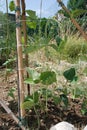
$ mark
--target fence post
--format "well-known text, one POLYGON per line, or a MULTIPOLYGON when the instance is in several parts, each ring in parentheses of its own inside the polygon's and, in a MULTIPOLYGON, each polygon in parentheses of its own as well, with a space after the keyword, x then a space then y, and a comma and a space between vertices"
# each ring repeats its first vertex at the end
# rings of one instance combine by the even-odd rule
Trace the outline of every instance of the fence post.
MULTIPOLYGON (((25 6, 25 0, 21 0, 22 10, 22 28, 24 39, 24 46, 26 49, 27 43, 27 33, 26 29, 27 29, 26 23, 26 19, 25 6)), ((25 54, 25 64, 27 68, 29 66, 28 59, 28 54, 25 54)), ((30 95, 30 84, 27 84, 27 87, 28 95, 30 95)), ((26 72, 26 77, 29 78, 29 74, 30 73, 26 72)))
POLYGON ((21 36, 21 29, 20 14, 20 0, 15 0, 15 5, 16 9, 15 7, 16 15, 15 13, 16 17, 16 33, 17 47, 18 62, 18 72, 19 82, 18 80, 19 84, 19 86, 20 96, 19 94, 20 98, 20 112, 21 118, 24 118, 25 114, 25 111, 21 106, 24 100, 24 91, 25 93, 24 86, 24 77, 23 70, 24 72, 23 67, 23 58, 22 51, 21 36))

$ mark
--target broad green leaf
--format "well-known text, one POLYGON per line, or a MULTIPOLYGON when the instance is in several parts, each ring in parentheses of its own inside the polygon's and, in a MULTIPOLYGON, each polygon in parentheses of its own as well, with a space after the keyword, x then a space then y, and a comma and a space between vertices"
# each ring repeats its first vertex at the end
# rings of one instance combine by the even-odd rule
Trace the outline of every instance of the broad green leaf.
POLYGON ((9 7, 10 11, 15 11, 15 5, 13 0, 9 3, 9 7))
POLYGON ((29 101, 25 101, 22 105, 21 107, 25 109, 29 109, 28 110, 32 108, 34 105, 34 100, 33 99, 29 99, 29 101))
POLYGON ((33 79, 33 81, 35 81, 39 79, 40 75, 38 72, 30 68, 27 68, 27 72, 28 72, 31 79, 33 79))
POLYGON ((36 84, 32 78, 29 78, 25 80, 24 83, 33 85, 36 84))
POLYGON ((67 80, 73 81, 76 75, 75 68, 71 68, 67 70, 63 73, 63 75, 67 80))
POLYGON ((56 76, 55 72, 51 71, 44 71, 46 72, 42 72, 40 76, 40 81, 41 79, 42 84, 47 85, 49 85, 55 82, 56 82, 56 76))
POLYGON ((26 22, 28 27, 32 29, 36 29, 36 27, 37 25, 35 21, 28 21, 26 22))
POLYGON ((35 19, 36 17, 36 11, 30 10, 26 10, 26 11, 30 18, 35 19))

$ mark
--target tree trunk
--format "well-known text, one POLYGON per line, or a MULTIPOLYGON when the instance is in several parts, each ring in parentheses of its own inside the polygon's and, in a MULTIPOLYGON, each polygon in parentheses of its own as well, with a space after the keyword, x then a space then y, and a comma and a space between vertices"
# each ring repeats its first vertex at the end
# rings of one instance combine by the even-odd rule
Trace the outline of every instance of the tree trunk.
POLYGON ((20 110, 21 118, 24 118, 25 112, 26 111, 22 108, 21 107, 22 104, 24 100, 24 90, 25 92, 24 88, 24 84, 23 69, 23 60, 22 51, 21 38, 21 34, 20 19, 20 0, 15 0, 16 12, 16 33, 17 47, 18 62, 18 70, 19 82, 19 86, 20 96, 19 94, 20 98, 20 110))
POLYGON ((69 15, 72 22, 82 35, 87 42, 87 35, 86 34, 77 22, 73 17, 72 19, 70 12, 65 6, 61 0, 57 0, 57 1, 60 5, 67 13, 69 15))

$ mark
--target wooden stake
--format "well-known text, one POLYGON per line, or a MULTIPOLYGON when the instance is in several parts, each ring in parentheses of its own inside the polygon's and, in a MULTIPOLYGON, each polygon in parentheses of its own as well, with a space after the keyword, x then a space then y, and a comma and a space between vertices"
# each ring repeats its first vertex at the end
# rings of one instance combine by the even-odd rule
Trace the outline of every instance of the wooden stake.
MULTIPOLYGON (((26 23, 26 19, 25 6, 25 0, 21 0, 22 10, 22 26, 24 38, 24 45, 26 49, 27 41, 27 33, 26 29, 27 29, 26 23)), ((28 59, 28 54, 25 54, 25 64, 27 68, 29 66, 28 59)), ((27 85, 28 95, 30 95, 30 85, 29 84, 27 85)), ((27 71, 26 73, 26 77, 29 78, 29 75, 27 71)))
POLYGON ((13 119, 18 125, 19 123, 19 127, 23 130, 27 130, 25 128, 18 119, 14 114, 5 103, 5 101, 4 100, 0 100, 0 103, 1 105, 5 110, 13 119), (20 126, 20 124, 21 124, 21 125, 20 126))
POLYGON ((15 7, 16 13, 16 34, 17 44, 17 48, 18 62, 18 70, 19 82, 19 86, 20 96, 19 94, 20 98, 20 110, 21 118, 24 118, 25 114, 25 110, 22 108, 21 107, 22 104, 24 100, 24 90, 25 92, 24 88, 24 84, 23 69, 23 60, 22 51, 21 38, 21 34, 20 19, 20 0, 15 0, 15 4, 16 8, 15 7))
POLYGON ((71 17, 71 13, 70 12, 65 6, 61 0, 57 0, 57 1, 60 5, 67 13, 69 15, 72 22, 82 35, 87 42, 87 35, 86 34, 80 26, 75 19, 71 17))

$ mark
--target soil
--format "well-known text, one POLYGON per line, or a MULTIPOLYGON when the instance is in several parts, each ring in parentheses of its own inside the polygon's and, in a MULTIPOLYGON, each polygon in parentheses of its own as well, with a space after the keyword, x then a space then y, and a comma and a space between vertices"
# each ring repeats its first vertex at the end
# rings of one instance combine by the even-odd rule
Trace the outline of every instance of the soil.
MULTIPOLYGON (((49 100, 48 101, 48 107, 47 111, 43 110, 42 110, 38 108, 39 122, 40 120, 39 125, 41 126, 38 126, 37 117, 34 110, 27 111, 26 114, 25 123, 27 122, 28 127, 31 128, 28 130, 46 130, 50 128, 53 125, 57 124, 58 122, 65 121, 69 121, 67 122, 71 123, 77 127, 78 127, 79 130, 87 124, 87 116, 81 114, 81 106, 82 102, 79 98, 74 100, 70 99, 69 100, 69 104, 67 108, 63 109, 64 108, 60 105, 55 105, 53 101, 49 100)), ((2 99, 7 102, 6 103, 8 106, 12 111, 17 118, 18 116, 18 111, 17 94, 17 90, 15 93, 15 100, 13 100, 9 97, 8 96, 9 89, 13 87, 17 88, 17 75, 16 71, 11 72, 13 73, 8 73, 7 79, 6 80, 5 68, 4 68, 0 70, 0 99, 2 99)), ((0 106, 0 130, 19 130, 20 128, 18 124, 12 119, 10 115, 6 113, 4 109, 3 109, 1 105, 0 106)))

